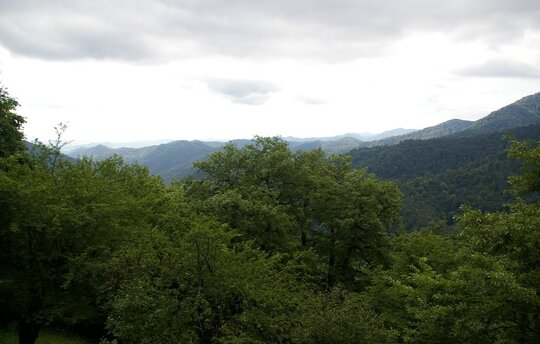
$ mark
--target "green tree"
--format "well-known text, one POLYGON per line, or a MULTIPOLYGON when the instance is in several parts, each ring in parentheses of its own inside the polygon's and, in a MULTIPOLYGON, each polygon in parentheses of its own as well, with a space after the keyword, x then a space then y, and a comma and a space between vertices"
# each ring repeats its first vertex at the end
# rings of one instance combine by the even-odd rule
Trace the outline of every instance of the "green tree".
POLYGON ((24 150, 22 127, 25 122, 23 117, 15 113, 15 111, 19 104, 14 98, 12 98, 4 87, 0 84, 0 158, 4 158, 13 154, 24 150))
MULTIPOLYGON (((427 231, 398 236, 392 240, 392 263, 389 269, 372 272, 373 280, 365 295, 375 313, 380 313, 387 326, 398 329, 400 341, 414 343, 453 343, 457 342, 478 343, 494 342, 507 343, 537 343, 540 339, 540 270, 539 259, 540 235, 538 229, 540 225, 540 202, 526 203, 519 198, 506 212, 483 212, 469 208, 462 208, 463 213, 457 217, 458 232, 451 234, 441 235, 427 231)), ((525 167, 526 173, 511 178, 519 195, 536 191, 537 180, 540 174, 534 173, 537 153, 536 148, 515 142, 510 149, 510 154, 532 164, 525 167)))
POLYGON ((185 217, 185 209, 181 218, 176 214, 178 204, 169 207, 158 228, 140 233, 118 253, 112 263, 110 291, 113 296, 109 304, 110 313, 108 326, 112 334, 124 343, 206 343, 217 342, 240 343, 287 343, 295 323, 295 310, 302 297, 302 289, 277 254, 270 258, 264 252, 252 247, 251 242, 236 242, 237 234, 214 220, 202 217, 185 217))
POLYGON ((347 283, 351 287, 361 268, 381 264, 384 260, 388 230, 396 223, 400 202, 400 196, 395 184, 380 182, 371 174, 353 169, 349 158, 342 156, 326 156, 322 150, 292 153, 283 139, 256 137, 254 143, 240 149, 230 143, 223 150, 210 155, 208 160, 195 164, 203 173, 203 179, 188 181, 186 185, 187 194, 201 213, 212 216, 236 230, 244 239, 254 240, 258 247, 271 253, 282 252, 293 254, 299 250, 314 249, 327 266, 326 284, 332 286, 337 282, 347 283))
POLYGON ((329 163, 331 173, 324 188, 312 196, 314 200, 313 223, 312 233, 315 249, 322 255, 327 257, 328 261, 327 284, 331 287, 338 283, 344 283, 348 288, 353 288, 364 268, 370 268, 386 262, 388 235, 392 227, 397 224, 400 205, 400 195, 394 183, 378 181, 373 174, 369 174, 364 170, 352 170, 349 159, 342 157, 332 157, 329 163))
POLYGON ((102 315, 97 304, 97 292, 105 273, 104 264, 130 231, 136 228, 149 227, 163 187, 160 180, 149 176, 147 169, 137 166, 126 166, 118 157, 99 162, 84 159, 73 163, 63 160, 57 148, 41 147, 41 153, 28 157, 28 163, 10 163, 1 175, 2 190, 9 189, 12 195, 9 209, 3 209, 4 220, 0 229, 0 257, 2 264, 0 275, 0 301, 3 311, 18 322, 19 338, 20 343, 34 343, 42 326, 51 323, 77 324, 83 321, 97 321, 102 315))
POLYGON ((193 180, 187 184, 188 194, 204 214, 210 214, 239 232, 248 240, 255 240, 258 246, 268 251, 277 252, 289 252, 298 246, 300 237, 297 215, 294 207, 290 200, 294 195, 297 180, 293 153, 289 150, 286 142, 280 139, 257 137, 255 142, 240 149, 232 144, 226 145, 222 151, 211 154, 207 160, 194 164, 203 174, 202 180, 193 180))
POLYGON ((530 193, 540 192, 540 144, 534 146, 529 142, 521 142, 514 138, 507 137, 511 144, 508 150, 508 157, 519 160, 525 164, 525 165, 521 174, 510 177, 510 181, 517 195, 522 195, 530 193))
POLYGON ((327 291, 308 295, 300 304, 298 313, 299 323, 293 330, 293 343, 333 344, 372 343, 395 343, 397 338, 397 331, 386 327, 381 316, 372 311, 361 295, 349 292, 339 287, 327 291))

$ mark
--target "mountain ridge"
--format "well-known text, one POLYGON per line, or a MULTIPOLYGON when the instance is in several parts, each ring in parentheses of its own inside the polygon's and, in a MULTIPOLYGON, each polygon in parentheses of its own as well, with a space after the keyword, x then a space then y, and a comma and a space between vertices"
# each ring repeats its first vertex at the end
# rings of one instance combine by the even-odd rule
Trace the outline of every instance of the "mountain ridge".
MULTIPOLYGON (((345 153, 361 148, 392 146, 411 141, 422 141, 448 137, 455 138, 500 132, 510 129, 540 123, 540 92, 522 98, 515 102, 499 109, 476 121, 470 121, 455 119, 443 122, 437 125, 399 135, 387 137, 382 139, 368 142, 361 141, 356 138, 344 135, 336 136, 334 140, 325 140, 328 138, 321 138, 311 141, 302 140, 296 141, 288 140, 291 150, 308 150, 320 147, 329 153, 345 153)), ((68 153, 73 157, 90 156, 97 160, 103 159, 116 154, 122 157, 129 163, 135 162, 148 166, 152 173, 161 175, 166 181, 185 176, 195 171, 192 166, 193 162, 204 159, 211 153, 221 148, 226 143, 218 141, 177 140, 166 143, 139 148, 110 148, 104 145, 98 145, 93 147, 76 149, 68 153)), ((253 142, 246 139, 228 141, 240 147, 253 142)), ((394 129, 380 134, 398 133, 409 130, 407 129, 394 129)))

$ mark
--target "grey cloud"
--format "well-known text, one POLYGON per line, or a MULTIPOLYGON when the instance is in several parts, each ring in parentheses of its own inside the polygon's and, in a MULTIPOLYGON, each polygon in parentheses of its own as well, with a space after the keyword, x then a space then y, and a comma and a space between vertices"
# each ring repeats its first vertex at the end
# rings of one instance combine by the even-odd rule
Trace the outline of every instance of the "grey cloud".
POLYGON ((462 39, 487 39, 492 46, 518 38, 527 30, 538 30, 540 26, 540 0, 455 0, 451 1, 411 0, 394 1, 388 0, 282 0, 264 1, 242 0, 138 0, 126 1, 92 0, 53 0, 49 1, 27 0, 0 0, 0 44, 17 54, 49 59, 104 58, 135 60, 168 60, 192 55, 217 54, 239 57, 271 58, 276 57, 297 57, 313 59, 338 60, 381 54, 389 43, 410 31, 437 31, 450 32, 462 39))
POLYGON ((279 89, 272 84, 263 81, 241 80, 217 79, 212 79, 207 81, 208 87, 215 92, 223 95, 232 101, 232 102, 249 105, 260 105, 266 102, 270 98, 271 93, 275 92, 279 89))
POLYGON ((457 71, 458 75, 478 77, 488 77, 511 78, 540 78, 540 70, 530 65, 514 61, 501 59, 497 60, 489 60, 482 64, 468 67, 464 69, 457 71))
POLYGON ((322 99, 308 96, 298 96, 297 98, 299 101, 309 105, 321 105, 326 104, 326 101, 322 99))

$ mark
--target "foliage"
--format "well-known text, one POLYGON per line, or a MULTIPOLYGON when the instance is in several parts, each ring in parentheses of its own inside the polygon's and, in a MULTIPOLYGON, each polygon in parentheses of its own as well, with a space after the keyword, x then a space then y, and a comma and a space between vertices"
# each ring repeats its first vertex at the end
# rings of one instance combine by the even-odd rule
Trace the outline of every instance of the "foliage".
POLYGON ((279 256, 275 256, 270 259, 261 251, 251 247, 250 243, 233 243, 236 235, 224 226, 208 219, 168 234, 158 230, 143 233, 118 253, 112 263, 114 268, 110 288, 118 290, 110 303, 111 311, 108 322, 111 332, 127 343, 164 343, 195 342, 206 343, 214 341, 235 342, 286 342, 287 335, 294 323, 294 312, 301 290, 287 270, 281 266, 279 256))
POLYGON ((15 153, 20 152, 24 149, 23 140, 24 136, 22 132, 22 127, 25 122, 24 118, 14 112, 19 104, 15 99, 11 97, 5 88, 0 83, 0 158, 4 158, 15 153))
MULTIPOLYGON (((386 171, 397 179, 406 193, 405 213, 418 206, 422 221, 444 219, 408 235, 399 228, 400 192, 393 182, 382 182, 365 169, 355 170, 347 156, 327 156, 321 149, 292 152, 283 139, 258 137, 240 148, 232 144, 210 155, 208 160, 196 164, 202 178, 178 181, 167 187, 140 165, 127 165, 117 156, 98 162, 86 158, 71 162, 60 155, 61 138, 48 147, 37 144, 32 155, 22 151, 21 121, 2 121, 12 135, 1 148, 0 173, 0 322, 17 322, 20 343, 34 343, 41 327, 80 325, 101 327, 102 343, 536 343, 540 341, 540 203, 536 197, 540 186, 539 146, 510 139, 509 156, 525 163, 522 174, 509 179, 515 191, 503 197, 518 196, 503 211, 496 209, 504 199, 494 197, 489 189, 501 189, 502 172, 495 174, 489 170, 509 171, 517 166, 501 156, 506 143, 489 136, 477 138, 485 147, 467 139, 432 141, 427 146, 416 142, 367 152, 382 159, 378 167, 401 166, 403 171, 386 171), (494 207, 490 212, 461 206, 454 232, 447 227, 454 208, 471 199, 483 208, 494 207), (435 159, 430 162, 413 154, 425 154, 435 159), (454 150, 458 147, 468 150, 467 155, 454 150), (491 184, 486 176, 498 175, 491 184), (439 201, 444 207, 428 206, 439 201)), ((4 118, 16 118, 14 103, 4 91, 4 118)), ((538 126, 514 131, 519 134, 536 136, 538 126)), ((0 329, 0 341, 12 340, 12 335, 0 329)))
MULTIPOLYGON (((351 153, 354 166, 367 168, 381 178, 395 181, 404 195, 402 214, 407 231, 436 222, 442 221, 449 225, 454 225, 454 216, 458 214, 461 205, 467 204, 485 211, 495 211, 502 210, 505 203, 511 200, 512 196, 505 191, 511 186, 506 182, 509 175, 517 171, 521 163, 508 159, 506 151, 509 145, 508 141, 502 138, 500 133, 470 137, 451 137, 421 141, 407 141, 395 146, 353 150, 351 153)), ((506 133, 520 140, 529 139, 540 140, 540 125, 508 130, 506 133)))
POLYGON ((386 328, 380 316, 371 311, 359 294, 347 292, 338 286, 327 292, 316 293, 303 300, 299 312, 299 326, 294 328, 294 343, 316 343, 320 344, 327 343, 395 343, 397 339, 397 331, 386 328))
POLYGON ((540 192, 540 145, 537 144, 535 147, 531 147, 530 142, 520 142, 515 138, 508 137, 508 140, 512 143, 508 153, 510 158, 517 159, 525 163, 526 164, 522 171, 522 175, 510 176, 510 182, 518 195, 522 195, 528 193, 535 193, 540 192))
POLYGON ((49 148, 42 146, 39 154, 27 157, 28 163, 20 163, 16 160, 9 161, 1 175, 1 190, 9 196, 9 205, 2 206, 2 226, 0 230, 0 256, 2 263, 0 274, 0 302, 7 317, 18 321, 21 334, 27 333, 30 338, 37 336, 40 326, 54 322, 73 324, 101 317, 97 305, 96 292, 103 274, 103 264, 132 228, 147 227, 151 221, 162 185, 159 180, 149 176, 146 169, 136 165, 127 166, 119 159, 111 159, 97 163, 86 159, 72 163, 63 160, 57 147, 49 148))
MULTIPOLYGON (((515 343, 536 343, 540 338, 540 299, 539 295, 540 275, 540 237, 539 232, 540 202, 527 203, 519 200, 505 212, 484 213, 470 208, 462 208, 462 214, 457 218, 458 230, 455 234, 436 234, 428 230, 397 236, 392 241, 392 263, 389 269, 374 271, 372 275, 372 285, 366 290, 365 295, 374 312, 381 315, 387 327, 397 329, 403 342, 426 343, 453 343, 457 342, 478 343, 494 342, 515 343)), ((534 160, 537 148, 529 148, 515 141, 510 148, 511 155, 534 160)), ((530 192, 534 190, 539 174, 526 174, 512 178, 521 186, 531 185, 520 190, 530 192)))
POLYGON ((385 251, 388 230, 396 223, 400 199, 399 193, 393 184, 379 182, 374 176, 362 170, 354 170, 346 156, 326 156, 322 150, 294 153, 289 150, 286 142, 278 138, 256 138, 254 143, 240 149, 231 144, 222 151, 214 153, 205 161, 195 164, 204 173, 201 180, 190 180, 186 185, 187 194, 200 212, 227 224, 247 240, 253 240, 257 246, 269 252, 291 253, 299 249, 313 248, 327 262, 328 270, 326 280, 331 287, 336 282, 353 283, 355 275, 363 265, 379 264, 384 261, 385 251))

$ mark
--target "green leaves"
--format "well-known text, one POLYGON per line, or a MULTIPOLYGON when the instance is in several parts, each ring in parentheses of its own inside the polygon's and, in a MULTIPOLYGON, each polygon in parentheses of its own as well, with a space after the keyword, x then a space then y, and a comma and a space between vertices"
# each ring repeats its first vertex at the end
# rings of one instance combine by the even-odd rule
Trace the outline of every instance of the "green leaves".
POLYGON ((24 150, 22 127, 25 122, 24 118, 14 112, 19 105, 17 101, 9 95, 6 89, 0 85, 0 159, 5 158, 13 154, 24 150))

